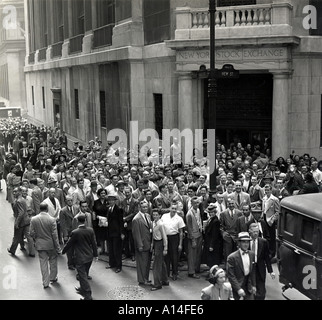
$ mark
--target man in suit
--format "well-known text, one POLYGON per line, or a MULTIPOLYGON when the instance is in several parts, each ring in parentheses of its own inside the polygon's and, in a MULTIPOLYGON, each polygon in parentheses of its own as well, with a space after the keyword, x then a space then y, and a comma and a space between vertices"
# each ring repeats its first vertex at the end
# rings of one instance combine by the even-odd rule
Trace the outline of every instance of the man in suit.
MULTIPOLYGON (((49 189, 52 188, 56 189, 55 190, 55 198, 57 198, 61 207, 64 207, 65 205, 64 191, 57 187, 57 179, 55 176, 51 176, 51 174, 48 178, 47 183, 49 189)), ((49 190, 48 191, 43 193, 44 196, 43 197, 45 200, 48 196, 49 190)))
POLYGON ((313 176, 312 173, 309 172, 305 174, 305 182, 302 188, 299 192, 298 194, 318 193, 319 193, 319 187, 315 181, 313 176))
POLYGON ((266 295, 266 288, 265 284, 266 280, 266 268, 270 275, 273 280, 275 279, 275 274, 273 271, 269 255, 269 249, 267 240, 259 237, 259 228, 256 223, 252 223, 249 227, 249 233, 252 239, 250 242, 250 250, 254 251, 255 257, 256 283, 256 293, 255 300, 264 300, 266 295))
POLYGON ((30 154, 29 151, 26 140, 23 142, 23 146, 19 151, 19 157, 23 170, 24 170, 27 163, 29 159, 30 154))
POLYGON ((188 277, 199 279, 199 276, 195 274, 200 272, 200 268, 202 251, 202 243, 203 239, 202 234, 203 223, 199 208, 199 201, 198 197, 193 197, 191 200, 192 207, 188 212, 186 216, 186 222, 188 238, 188 277))
POLYGON ((227 276, 232 286, 234 299, 239 301, 242 297, 245 300, 254 300, 254 296, 256 293, 256 274, 254 265, 255 257, 255 253, 249 250, 249 245, 251 239, 248 232, 242 232, 238 234, 238 245, 239 249, 229 255, 227 259, 227 276))
MULTIPOLYGON (((78 211, 73 205, 73 201, 72 197, 68 195, 67 197, 66 195, 66 206, 61 209, 59 217, 60 223, 60 229, 63 239, 64 243, 66 244, 70 237, 72 230, 73 230, 72 225, 73 220, 78 211)), ((67 264, 69 269, 71 270, 75 270, 74 265, 73 258, 71 254, 71 252, 67 252, 67 264)))
POLYGON ((233 195, 233 199, 235 200, 235 208, 239 210, 242 210, 243 206, 246 205, 250 205, 250 197, 248 193, 242 191, 242 182, 240 181, 236 181, 235 186, 235 191, 233 195))
POLYGON ((50 282, 53 283, 57 282, 58 280, 57 254, 61 254, 61 249, 59 244, 57 230, 56 220, 48 214, 48 204, 44 203, 40 203, 40 213, 36 216, 31 218, 30 231, 30 235, 34 238, 35 242, 35 246, 39 256, 42 279, 44 289, 48 288, 50 282))
POLYGON ((236 241, 238 233, 237 232, 237 220, 242 214, 241 210, 235 209, 235 200, 229 197, 228 202, 228 209, 222 212, 220 218, 221 227, 223 238, 223 250, 224 260, 226 264, 227 258, 232 252, 236 250, 236 241))
POLYGON ((259 202, 261 203, 263 196, 264 198, 264 193, 261 187, 259 186, 258 181, 256 176, 252 176, 251 179, 251 185, 249 189, 250 200, 252 204, 253 203, 259 202))
POLYGON ((84 186, 84 179, 78 179, 77 182, 77 188, 73 193, 72 195, 73 199, 73 204, 75 205, 79 205, 81 201, 85 201, 86 200, 84 186))
POLYGON ((98 198, 97 193, 97 189, 98 185, 96 180, 92 180, 90 183, 90 189, 87 193, 85 198, 88 205, 88 207, 91 213, 93 213, 94 200, 95 202, 98 198))
POLYGON ((108 241, 107 239, 109 250, 109 264, 110 268, 115 268, 115 272, 117 273, 121 272, 122 268, 122 242, 124 239, 124 230, 123 213, 123 209, 119 207, 116 203, 118 198, 116 193, 110 193, 108 196, 108 200, 109 204, 107 217, 108 223, 108 241))
POLYGON ((52 217, 56 219, 57 226, 57 230, 60 243, 62 244, 62 240, 60 228, 59 213, 60 215, 61 207, 60 203, 58 200, 55 196, 56 194, 56 189, 52 187, 48 190, 48 197, 43 200, 45 201, 42 201, 48 205, 48 214, 52 216, 52 217))
POLYGON ((36 178, 29 180, 29 185, 32 190, 32 192, 31 196, 33 200, 35 210, 34 214, 36 215, 39 214, 40 210, 40 204, 43 200, 43 196, 42 192, 38 186, 38 182, 36 178))
POLYGON ((220 219, 221 213, 227 209, 224 199, 223 193, 219 192, 216 195, 216 199, 217 201, 215 202, 216 210, 216 215, 219 221, 220 219))
POLYGON ((151 261, 151 254, 152 232, 152 224, 150 216, 147 214, 148 210, 148 204, 144 200, 140 202, 140 210, 135 216, 132 221, 132 232, 134 241, 135 249, 135 254, 137 265, 137 276, 139 284, 144 285, 150 285, 152 281, 149 281, 149 273, 151 261))
POLYGON ((14 197, 13 210, 14 220, 15 218, 14 227, 14 234, 11 246, 7 250, 10 254, 14 256, 17 248, 18 244, 23 242, 24 237, 26 237, 28 244, 28 248, 29 256, 33 257, 35 256, 35 252, 33 240, 30 234, 30 217, 28 214, 27 202, 22 196, 22 191, 21 187, 15 187, 12 192, 14 197))
POLYGON ((270 258, 275 260, 276 248, 276 226, 279 214, 280 206, 279 199, 272 195, 272 187, 270 184, 266 184, 264 188, 265 192, 265 196, 264 196, 262 205, 263 215, 264 220, 266 223, 266 227, 268 231, 269 235, 269 239, 267 239, 269 243, 270 258))
POLYGON ((126 198, 122 201, 121 206, 123 209, 123 213, 124 229, 125 237, 123 242, 124 252, 127 258, 131 258, 133 262, 135 259, 135 250, 133 237, 132 232, 132 221, 134 217, 139 211, 139 204, 138 200, 134 199, 132 196, 132 192, 130 187, 125 187, 124 189, 124 193, 126 198))
POLYGON ((92 293, 90 285, 88 281, 88 276, 91 265, 93 260, 98 261, 98 254, 97 250, 96 241, 93 229, 85 226, 86 217, 85 214, 79 214, 77 219, 78 219, 79 224, 78 228, 72 231, 71 236, 63 250, 63 254, 69 251, 72 251, 72 255, 75 257, 75 261, 78 277, 80 283, 80 287, 75 287, 76 291, 84 297, 84 298, 80 300, 92 300, 92 293))
POLYGON ((249 205, 244 205, 242 209, 242 211, 243 215, 238 218, 237 221, 237 233, 243 232, 247 232, 249 229, 250 224, 254 221, 250 211, 250 209, 249 205))
POLYGON ((167 185, 163 184, 162 183, 159 187, 160 192, 158 196, 154 198, 153 203, 153 207, 159 209, 159 212, 161 215, 165 213, 169 213, 170 212, 171 202, 169 195, 168 189, 167 185))

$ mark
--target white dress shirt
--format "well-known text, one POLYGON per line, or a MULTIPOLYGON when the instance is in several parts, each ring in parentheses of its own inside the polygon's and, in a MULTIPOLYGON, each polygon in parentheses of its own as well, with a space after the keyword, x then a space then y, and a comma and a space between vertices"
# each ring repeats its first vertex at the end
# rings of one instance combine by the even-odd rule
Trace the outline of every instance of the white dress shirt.
POLYGON ((241 256, 243 264, 244 270, 244 274, 245 276, 249 275, 250 271, 250 258, 248 252, 246 255, 243 250, 239 249, 241 256))

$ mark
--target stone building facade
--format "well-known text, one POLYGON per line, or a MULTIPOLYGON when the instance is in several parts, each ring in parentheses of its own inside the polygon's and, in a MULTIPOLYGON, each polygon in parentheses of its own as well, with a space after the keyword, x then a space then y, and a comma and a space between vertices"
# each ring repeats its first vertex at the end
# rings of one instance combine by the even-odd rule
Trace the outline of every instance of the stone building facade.
POLYGON ((26 51, 24 16, 24 2, 20 0, 0 0, 0 15, 1 19, 0 28, 0 102, 7 107, 16 107, 21 108, 22 114, 27 114, 26 101, 26 88, 24 71, 24 67, 26 51))
MULTIPOLYGON (((71 140, 87 141, 98 135, 106 143, 107 132, 116 127, 129 132, 131 121, 137 121, 139 132, 146 128, 156 129, 161 135, 161 129, 206 129, 214 126, 208 119, 207 75, 201 68, 209 69, 209 27, 208 0, 96 0, 25 0, 27 24, 27 50, 25 70, 28 114, 35 123, 53 126, 59 124, 71 140), (39 23, 34 23, 34 17, 40 17, 39 23)), ((216 128, 217 136, 223 144, 239 139, 244 143, 262 143, 267 139, 271 141, 273 158, 280 155, 287 157, 293 149, 296 154, 310 153, 318 158, 322 156, 321 112, 322 78, 322 33, 319 3, 313 0, 218 0, 216 18, 216 69, 228 64, 239 70, 239 79, 218 79, 218 92, 216 102, 217 117, 216 128), (310 13, 316 20, 316 27, 308 29, 303 22, 310 13), (317 8, 316 18, 312 9, 317 8)))

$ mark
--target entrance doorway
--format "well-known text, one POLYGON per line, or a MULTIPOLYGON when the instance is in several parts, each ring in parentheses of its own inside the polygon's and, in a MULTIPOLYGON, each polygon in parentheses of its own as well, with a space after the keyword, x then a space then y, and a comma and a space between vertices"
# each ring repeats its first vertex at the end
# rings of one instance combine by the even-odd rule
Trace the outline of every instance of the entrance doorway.
POLYGON ((56 88, 52 88, 51 90, 53 93, 53 112, 54 126, 60 129, 61 131, 63 128, 62 123, 61 104, 61 89, 56 88))
MULTIPOLYGON (((216 113, 216 136, 219 142, 229 148, 231 144, 235 145, 240 141, 244 147, 249 143, 253 145, 259 145, 263 150, 265 141, 270 142, 272 130, 272 113, 273 79, 271 74, 241 74, 238 79, 217 79, 217 86, 216 113)), ((204 79, 204 129, 214 128, 213 124, 209 124, 208 109, 208 79, 204 79)))

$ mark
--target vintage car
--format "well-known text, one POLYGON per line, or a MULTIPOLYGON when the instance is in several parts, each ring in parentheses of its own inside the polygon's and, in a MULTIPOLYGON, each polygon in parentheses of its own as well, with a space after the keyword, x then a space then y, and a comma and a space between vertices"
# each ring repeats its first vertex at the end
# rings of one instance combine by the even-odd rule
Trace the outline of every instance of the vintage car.
POLYGON ((322 193, 309 194, 292 196, 284 198, 281 202, 280 213, 277 229, 277 261, 280 274, 280 282, 285 285, 283 289, 294 288, 312 300, 322 300, 322 193))

